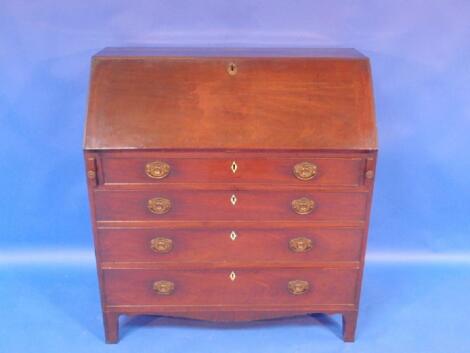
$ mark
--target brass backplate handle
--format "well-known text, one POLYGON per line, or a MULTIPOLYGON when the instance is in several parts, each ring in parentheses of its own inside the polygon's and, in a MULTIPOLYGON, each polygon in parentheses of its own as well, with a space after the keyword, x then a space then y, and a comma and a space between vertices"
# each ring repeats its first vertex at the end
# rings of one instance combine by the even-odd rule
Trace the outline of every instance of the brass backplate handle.
POLYGON ((298 237, 289 240, 289 248, 291 251, 300 253, 303 252, 307 252, 311 250, 313 245, 313 243, 311 239, 304 237, 298 237))
POLYGON ((303 162, 296 164, 293 168, 293 172, 296 177, 300 180, 306 181, 311 179, 315 177, 316 176, 318 167, 316 165, 309 162, 303 162))
POLYGON ((299 295, 304 294, 308 292, 310 287, 309 282, 304 280, 293 280, 288 282, 288 291, 293 295, 299 295))
POLYGON ((162 237, 156 237, 151 240, 150 244, 151 248, 154 252, 161 253, 167 253, 171 251, 173 247, 173 242, 171 239, 162 237))
POLYGON ((147 163, 145 167, 145 171, 147 175, 148 176, 155 179, 162 179, 168 176, 170 172, 171 169, 169 164, 165 162, 161 161, 156 161, 148 163, 147 163))
POLYGON ((292 201, 291 206, 294 212, 301 215, 305 215, 311 213, 313 210, 315 206, 315 202, 309 198, 303 197, 292 201))
POLYGON ((155 214, 164 214, 168 212, 171 208, 171 201, 165 198, 157 197, 149 200, 148 201, 147 206, 150 212, 154 213, 155 214))
POLYGON ((175 284, 173 282, 165 280, 161 280, 153 283, 153 289, 157 294, 162 295, 170 295, 174 292, 175 288, 175 284))

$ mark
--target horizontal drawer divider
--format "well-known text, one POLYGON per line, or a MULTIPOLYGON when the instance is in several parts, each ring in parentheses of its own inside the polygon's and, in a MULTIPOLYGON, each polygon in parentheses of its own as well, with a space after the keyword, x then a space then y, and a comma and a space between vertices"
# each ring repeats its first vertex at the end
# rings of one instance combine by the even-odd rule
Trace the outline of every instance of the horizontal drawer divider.
POLYGON ((197 262, 180 262, 176 263, 166 262, 108 262, 100 263, 101 270, 114 269, 151 270, 159 270, 168 269, 180 271, 190 270, 213 269, 225 269, 229 270, 246 269, 254 270, 273 269, 306 269, 310 268, 333 269, 342 268, 361 270, 361 262, 357 261, 339 261, 305 262, 275 262, 275 261, 267 263, 254 262, 246 263, 231 263, 213 262, 209 263, 197 262))
POLYGON ((252 228, 256 229, 269 227, 276 228, 305 227, 307 226, 313 229, 317 227, 334 228, 363 228, 365 225, 365 220, 345 221, 341 222, 340 220, 332 221, 321 221, 303 220, 292 221, 248 220, 213 220, 209 221, 191 220, 151 220, 147 221, 137 220, 114 220, 112 221, 102 220, 96 222, 98 229, 107 228, 155 228, 174 227, 179 229, 195 227, 208 228, 224 227, 235 228, 239 227, 252 228))
POLYGON ((338 304, 315 304, 306 306, 306 305, 285 304, 267 305, 255 305, 249 304, 243 305, 217 304, 197 305, 171 304, 153 305, 155 304, 143 305, 107 305, 104 307, 110 311, 114 311, 111 309, 119 309, 120 314, 121 313, 131 312, 136 313, 139 309, 143 312, 148 312, 148 310, 154 308, 157 310, 173 311, 177 312, 181 310, 202 311, 208 311, 212 310, 217 311, 232 311, 245 310, 249 309, 251 311, 273 311, 296 310, 304 312, 314 312, 318 311, 322 313, 332 313, 343 312, 345 309, 351 311, 355 310, 356 306, 355 304, 347 303, 340 303, 338 304), (129 311, 125 311, 126 307, 129 311))
POLYGON ((235 149, 229 150, 212 148, 208 149, 198 148, 197 150, 191 149, 154 149, 148 148, 136 150, 132 149, 119 148, 120 149, 109 149, 97 150, 105 158, 121 158, 126 159, 139 158, 160 159, 164 158, 193 159, 210 159, 215 158, 219 159, 242 158, 258 158, 267 159, 275 161, 281 158, 286 159, 313 158, 318 159, 331 158, 348 160, 352 158, 364 158, 372 155, 371 150, 352 149, 341 150, 323 149, 310 150, 294 149, 235 149))
POLYGON ((156 183, 148 183, 144 184, 134 183, 112 183, 101 184, 95 188, 95 192, 116 191, 130 191, 145 190, 150 191, 173 190, 200 190, 223 191, 254 191, 258 190, 275 191, 285 191, 298 190, 319 191, 326 192, 330 191, 339 192, 360 192, 365 193, 369 192, 369 187, 364 185, 352 186, 332 186, 304 184, 303 185, 283 183, 262 184, 254 183, 170 183, 162 182, 156 183))

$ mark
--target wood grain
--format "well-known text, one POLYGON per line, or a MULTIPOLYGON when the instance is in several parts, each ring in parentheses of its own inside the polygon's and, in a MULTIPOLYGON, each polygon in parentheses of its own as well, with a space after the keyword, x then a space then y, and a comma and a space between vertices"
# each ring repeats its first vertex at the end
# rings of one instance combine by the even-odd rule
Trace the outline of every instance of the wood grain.
POLYGON ((369 61, 364 57, 324 57, 321 51, 307 56, 252 57, 240 56, 213 57, 193 56, 128 56, 124 59, 115 51, 116 57, 108 55, 94 57, 93 63, 85 141, 85 148, 89 150, 116 149, 304 149, 338 149, 369 150, 377 147, 371 89, 369 61), (239 67, 235 76, 227 74, 227 66, 233 62, 239 67))
POLYGON ((187 270, 104 270, 104 276, 105 290, 108 304, 112 306, 123 305, 184 306, 212 306, 219 305, 244 307, 274 304, 280 307, 286 306, 325 305, 352 305, 355 301, 355 289, 357 277, 357 270, 348 269, 268 270, 239 270, 235 268, 231 270, 207 270, 203 271, 187 270), (287 289, 287 282, 297 279, 307 280, 310 284, 310 289, 307 293, 300 295, 291 295, 287 289), (175 285, 174 293, 170 295, 158 295, 152 288, 153 283, 160 280, 172 281, 175 285), (232 271, 236 273, 236 278, 232 281, 229 276, 232 271))
POLYGON ((105 185, 120 184, 155 184, 178 183, 249 183, 290 184, 300 186, 313 186, 317 185, 332 186, 359 186, 363 179, 365 158, 337 157, 326 157, 316 154, 305 154, 300 158, 272 155, 268 157, 254 153, 247 155, 233 154, 221 156, 208 153, 201 156, 187 155, 181 152, 179 156, 170 157, 164 153, 145 153, 133 152, 124 158, 118 153, 105 153, 102 161, 104 173, 104 181, 105 185), (151 178, 145 172, 147 164, 155 161, 163 161, 170 166, 171 170, 168 176, 162 179, 151 178), (304 181, 297 178, 293 172, 294 166, 305 161, 312 163, 317 167, 315 175, 312 179, 304 181))
POLYGON ((367 57, 352 49, 134 48, 107 48, 93 57, 84 149, 84 154, 106 340, 110 344, 118 341, 119 315, 152 314, 221 321, 254 320, 319 312, 343 314, 344 341, 354 341, 357 320, 377 157, 377 142, 370 67, 367 57), (170 165, 170 173, 163 179, 150 178, 145 171, 147 163, 161 161, 170 165), (310 180, 300 180, 294 176, 293 167, 302 161, 316 165, 317 174, 310 180), (164 214, 150 213, 147 200, 157 197, 171 200, 171 210, 164 214), (316 201, 311 214, 299 215, 292 210, 292 201, 304 197, 316 201), (313 242, 310 252, 298 253, 289 249, 289 239, 305 236, 313 242), (171 280, 176 287, 172 295, 158 295, 152 288, 154 281, 171 280), (159 253, 151 249, 150 243, 156 236, 172 240, 171 252, 159 253), (286 284, 293 280, 308 281, 310 288, 305 294, 291 295, 286 284), (236 231, 236 239, 229 238, 232 231, 236 231), (237 73, 227 71, 232 64, 237 73), (232 281, 229 276, 232 271, 237 275, 232 281), (237 166, 235 173, 231 168, 233 161, 237 166), (229 200, 236 195, 235 205, 229 200))
POLYGON ((342 219, 359 220, 365 217, 367 209, 367 193, 361 192, 351 192, 347 193, 335 192, 313 192, 300 189, 296 191, 283 191, 271 192, 267 191, 225 190, 216 191, 186 190, 172 190, 154 186, 155 189, 130 191, 124 190, 105 191, 97 189, 95 193, 95 203, 98 220, 114 221, 119 220, 215 220, 255 220, 259 219, 272 220, 338 220, 342 219), (164 214, 155 214, 149 211, 147 205, 149 200, 157 197, 171 200, 171 210, 164 214), (306 197, 315 201, 314 209, 310 214, 300 215, 294 212, 291 205, 292 201, 304 197, 306 197), (237 200, 234 206, 230 200, 234 194, 237 200))
POLYGON ((313 229, 307 226, 294 229, 261 229, 257 230, 241 228, 209 229, 205 228, 185 229, 151 229, 107 228, 98 230, 99 245, 103 262, 142 262, 153 263, 160 266, 171 264, 183 267, 194 266, 199 263, 214 264, 246 264, 261 263, 265 264, 274 263, 278 266, 282 264, 297 263, 334 262, 340 261, 345 262, 359 262, 362 248, 362 229, 313 229), (312 241, 312 249, 302 253, 293 252, 289 247, 289 240, 304 236, 312 241), (172 250, 167 253, 158 253, 151 249, 150 242, 157 237, 163 237, 172 240, 172 250), (230 236, 234 232, 234 241, 230 236))

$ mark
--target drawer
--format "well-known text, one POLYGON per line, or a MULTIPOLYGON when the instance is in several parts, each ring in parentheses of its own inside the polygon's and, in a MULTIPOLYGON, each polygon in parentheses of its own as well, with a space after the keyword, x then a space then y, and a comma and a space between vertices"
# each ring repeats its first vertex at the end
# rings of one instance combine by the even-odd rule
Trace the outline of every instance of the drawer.
POLYGON ((367 207, 367 192, 342 192, 320 191, 313 192, 301 190, 295 191, 261 191, 245 190, 237 191, 215 190, 179 190, 160 188, 153 190, 107 190, 95 189, 96 216, 98 221, 141 220, 295 220, 305 221, 310 220, 364 220, 366 213, 367 207))
POLYGON ((106 300, 107 305, 176 305, 180 306, 241 305, 245 306, 262 305, 290 306, 301 305, 329 305, 354 304, 358 275, 358 271, 354 269, 303 269, 289 270, 285 269, 271 270, 151 270, 136 269, 131 270, 104 270, 104 281, 106 300))
POLYGON ((311 227, 298 227, 293 229, 247 229, 243 228, 207 229, 118 229, 109 228, 98 229, 98 238, 100 249, 100 254, 102 262, 149 262, 170 264, 171 263, 240 263, 244 264, 255 263, 279 263, 286 262, 309 263, 317 261, 359 261, 361 256, 362 230, 358 229, 311 229, 311 227))
POLYGON ((218 157, 196 157, 186 158, 168 157, 158 154, 147 154, 143 157, 129 158, 117 158, 105 153, 102 160, 104 180, 104 184, 142 184, 181 183, 268 183, 286 183, 298 185, 353 186, 361 185, 364 168, 364 159, 357 157, 320 157, 313 155, 307 155, 301 158, 245 157, 230 156, 218 157))

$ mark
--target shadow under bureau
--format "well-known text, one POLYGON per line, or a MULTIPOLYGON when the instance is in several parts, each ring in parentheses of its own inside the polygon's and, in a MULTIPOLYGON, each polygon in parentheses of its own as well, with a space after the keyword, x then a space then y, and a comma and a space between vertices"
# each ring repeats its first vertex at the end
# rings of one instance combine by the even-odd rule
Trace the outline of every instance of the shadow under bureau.
POLYGON ((84 151, 106 337, 107 342, 118 341, 118 315, 150 314, 220 321, 254 320, 314 313, 340 313, 343 317, 344 340, 353 342, 355 334, 377 152, 376 132, 369 60, 353 49, 263 49, 107 48, 93 57, 84 151))

